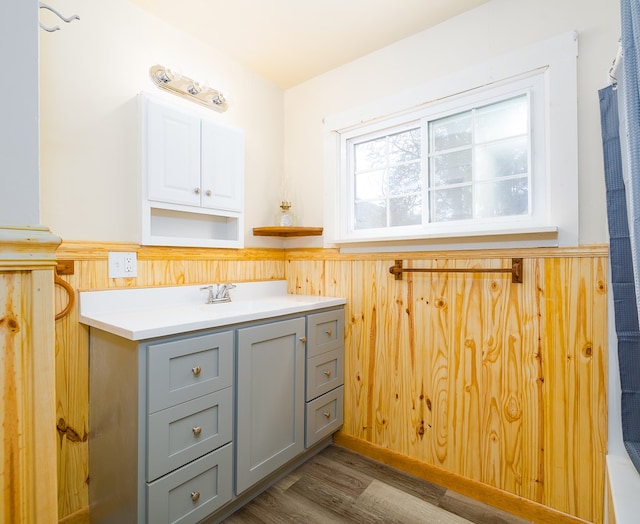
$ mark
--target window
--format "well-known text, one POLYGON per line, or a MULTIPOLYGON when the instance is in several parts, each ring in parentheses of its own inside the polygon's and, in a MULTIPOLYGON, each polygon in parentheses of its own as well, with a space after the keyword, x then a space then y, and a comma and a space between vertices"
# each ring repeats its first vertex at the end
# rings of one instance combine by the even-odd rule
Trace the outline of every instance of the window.
POLYGON ((324 119, 330 141, 326 165, 336 167, 335 173, 327 172, 336 190, 327 209, 335 218, 332 241, 336 243, 481 237, 507 238, 518 245, 577 245, 577 152, 576 35, 572 33, 453 76, 370 105, 324 119), (496 80, 496 70, 502 70, 502 75, 496 80))
POLYGON ((526 93, 437 118, 427 116, 404 129, 391 128, 365 136, 357 136, 346 141, 349 156, 348 173, 349 183, 353 188, 353 229, 358 230, 415 226, 426 228, 428 224, 455 221, 481 221, 498 217, 507 218, 528 215, 531 208, 529 196, 531 145, 529 97, 526 93))
POLYGON ((427 235, 447 231, 486 231, 512 229, 514 222, 535 224, 544 206, 543 197, 546 176, 544 161, 534 162, 536 155, 544 159, 544 95, 542 75, 538 74, 481 90, 385 121, 352 130, 343 134, 342 143, 346 156, 344 181, 347 185, 348 213, 347 235, 355 237, 427 235), (540 202, 536 197, 535 186, 539 186, 540 202))

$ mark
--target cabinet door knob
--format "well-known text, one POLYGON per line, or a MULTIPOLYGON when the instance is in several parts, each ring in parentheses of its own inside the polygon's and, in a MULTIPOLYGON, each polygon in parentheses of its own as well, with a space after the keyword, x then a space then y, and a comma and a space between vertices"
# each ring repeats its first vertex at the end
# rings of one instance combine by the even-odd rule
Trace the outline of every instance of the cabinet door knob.
POLYGON ((299 342, 305 343, 307 342, 307 338, 308 337, 304 336, 299 339, 301 341, 299 342))
POLYGON ((208 197, 212 196, 212 190, 208 189, 207 189, 205 193, 208 197))
POLYGON ((194 503, 198 501, 200 497, 200 493, 197 491, 193 491, 195 492, 191 492, 191 499, 194 503))
POLYGON ((327 412, 329 411, 323 413, 323 414, 326 418, 330 418, 331 416, 331 412, 327 412))
POLYGON ((202 370, 200 366, 196 366, 192 368, 192 372, 195 377, 201 376, 200 375, 202 370))
POLYGON ((201 194, 200 193, 200 188, 196 187, 195 189, 194 187, 194 193, 197 195, 201 194))
POLYGON ((331 370, 327 370, 322 373, 328 378, 330 378, 332 373, 331 370))
POLYGON ((331 337, 333 333, 331 329, 329 329, 324 332, 326 333, 328 337, 331 337))
POLYGON ((199 437, 202 431, 202 428, 199 426, 192 428, 192 431, 195 437, 199 437))

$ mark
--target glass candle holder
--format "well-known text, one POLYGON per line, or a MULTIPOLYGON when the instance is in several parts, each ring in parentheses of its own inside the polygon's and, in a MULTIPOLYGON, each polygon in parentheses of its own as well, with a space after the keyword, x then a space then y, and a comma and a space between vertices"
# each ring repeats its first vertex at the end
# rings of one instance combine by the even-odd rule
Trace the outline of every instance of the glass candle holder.
POLYGON ((278 225, 282 227, 289 227, 294 226, 295 222, 295 218, 293 214, 290 210, 291 206, 291 202, 286 201, 282 201, 280 206, 281 212, 278 216, 278 225))

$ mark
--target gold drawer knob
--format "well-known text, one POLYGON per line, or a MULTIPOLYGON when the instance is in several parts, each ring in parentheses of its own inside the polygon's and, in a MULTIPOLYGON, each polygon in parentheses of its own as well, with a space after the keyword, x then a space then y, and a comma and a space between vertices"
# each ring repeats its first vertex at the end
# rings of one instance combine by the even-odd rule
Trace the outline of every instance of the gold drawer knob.
POLYGON ((202 431, 202 428, 199 426, 192 428, 192 431, 195 437, 199 437, 202 431))
POLYGON ((200 493, 197 491, 193 491, 195 492, 191 492, 191 499, 194 503, 198 501, 200 497, 200 493))
POLYGON ((331 370, 327 370, 322 373, 328 378, 330 378, 332 373, 331 370))
POLYGON ((202 370, 200 366, 196 366, 192 368, 192 372, 195 377, 199 377, 201 373, 202 370))
POLYGON ((331 416, 331 412, 327 411, 328 412, 324 412, 323 414, 326 418, 330 418, 331 416))
POLYGON ((299 339, 301 341, 299 342, 305 343, 307 342, 307 338, 308 337, 304 336, 299 339))
POLYGON ((330 329, 329 329, 325 331, 326 335, 329 337, 331 337, 333 335, 333 331, 330 329))

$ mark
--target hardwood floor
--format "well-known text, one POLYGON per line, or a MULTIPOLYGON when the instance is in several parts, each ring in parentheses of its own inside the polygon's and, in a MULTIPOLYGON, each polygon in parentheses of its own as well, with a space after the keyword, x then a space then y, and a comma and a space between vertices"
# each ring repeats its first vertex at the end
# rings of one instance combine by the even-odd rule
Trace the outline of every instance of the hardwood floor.
POLYGON ((223 524, 265 524, 288 523, 321 524, 333 523, 438 524, 480 523, 485 524, 523 524, 527 521, 485 505, 441 487, 411 476, 340 447, 331 445, 225 520, 223 524))

